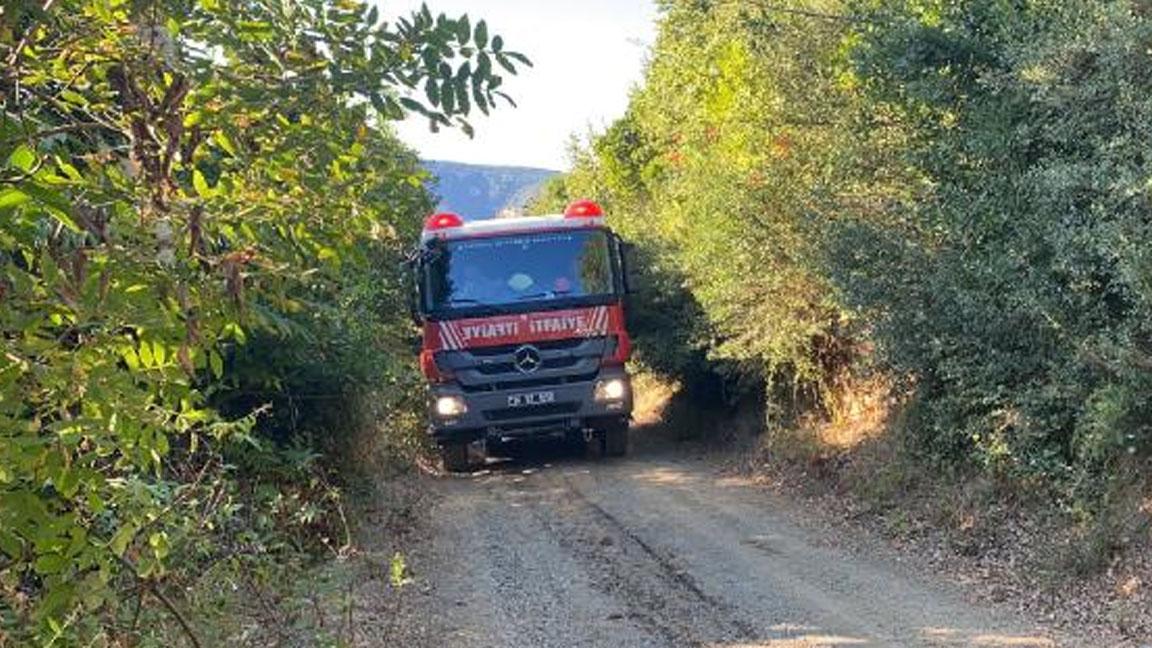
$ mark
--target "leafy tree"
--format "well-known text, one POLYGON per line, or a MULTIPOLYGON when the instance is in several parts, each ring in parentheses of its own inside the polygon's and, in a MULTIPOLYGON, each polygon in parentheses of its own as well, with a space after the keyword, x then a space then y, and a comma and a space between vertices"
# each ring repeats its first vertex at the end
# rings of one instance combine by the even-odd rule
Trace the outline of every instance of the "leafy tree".
POLYGON ((788 4, 665 2, 651 61, 626 115, 576 153, 574 172, 554 182, 543 200, 586 195, 604 200, 617 227, 640 245, 655 284, 680 290, 700 311, 654 300, 642 337, 667 340, 666 330, 693 331, 688 341, 748 377, 801 388, 769 391, 827 411, 850 371, 879 366, 899 380, 909 398, 909 434, 931 458, 983 469, 1098 494, 1113 475, 1152 455, 1149 306, 1148 142, 1152 121, 1146 54, 1152 28, 1146 3, 1125 0, 1021 3, 899 0, 808 1, 788 4))
POLYGON ((6 3, 0 18, 0 102, 0 339, 0 628, 18 638, 41 642, 137 632, 127 601, 161 606, 195 638, 171 586, 189 583, 201 563, 225 558, 208 539, 220 531, 229 550, 250 552, 238 538, 254 519, 238 508, 233 474, 220 452, 235 440, 249 439, 274 391, 341 379, 373 387, 404 382, 403 303, 394 264, 429 204, 414 157, 392 137, 386 123, 412 112, 426 116, 432 127, 472 128, 467 119, 475 108, 487 114, 503 95, 501 75, 529 62, 479 22, 433 15, 426 7, 392 25, 381 21, 376 8, 351 0, 48 0, 40 4, 6 3), (270 392, 241 403, 236 394, 254 385, 270 392), (258 341, 269 362, 260 363, 244 344, 258 341), (381 354, 372 367, 363 351, 381 354))
POLYGON ((617 228, 640 245, 645 268, 656 268, 664 297, 683 289, 688 299, 656 300, 668 310, 648 309, 651 332, 691 331, 692 341, 735 374, 794 387, 820 404, 853 359, 858 332, 851 313, 841 305, 821 260, 821 233, 827 221, 838 216, 837 190, 852 179, 836 161, 854 154, 861 145, 848 136, 854 125, 851 107, 861 99, 850 62, 851 23, 829 17, 840 3, 807 2, 790 11, 738 2, 664 2, 658 38, 642 86, 635 91, 627 114, 577 156, 574 172, 564 180, 571 193, 583 192, 604 199, 617 228))
POLYGON ((1148 160, 1143 149, 1152 125, 1145 49, 1152 31, 1147 14, 1130 2, 940 3, 885 2, 870 17, 884 27, 865 31, 855 57, 868 82, 875 107, 901 122, 911 135, 903 157, 923 180, 915 199, 894 205, 884 225, 857 223, 842 231, 836 255, 839 279, 852 301, 869 313, 887 359, 898 370, 918 378, 920 435, 941 454, 954 458, 970 457, 997 471, 1067 479, 1086 469, 1097 475, 1112 473, 1124 457, 1147 456, 1152 447, 1147 369, 1150 346, 1147 248, 1148 160))

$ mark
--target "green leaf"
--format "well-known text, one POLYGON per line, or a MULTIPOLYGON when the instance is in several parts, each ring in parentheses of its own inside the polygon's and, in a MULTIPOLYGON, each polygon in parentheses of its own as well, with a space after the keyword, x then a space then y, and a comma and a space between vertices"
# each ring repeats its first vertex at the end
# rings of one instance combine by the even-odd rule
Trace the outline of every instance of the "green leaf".
POLYGON ((420 102, 408 97, 401 97, 399 100, 400 104, 406 109, 410 111, 422 114, 426 114, 427 110, 420 102))
POLYGON ((230 155, 235 157, 237 154, 236 148, 230 137, 223 131, 217 131, 213 136, 213 141, 230 155))
POLYGON ((152 356, 157 367, 158 366, 162 366, 164 363, 167 356, 165 344, 157 340, 154 340, 151 345, 152 352, 152 356))
POLYGON ((430 104, 435 107, 439 106, 440 102, 440 91, 439 86, 435 79, 430 77, 425 81, 425 93, 430 104))
POLYGON ((468 17, 466 14, 457 19, 456 25, 456 38, 461 45, 467 44, 471 36, 471 25, 468 17))
POLYGON ((162 531, 153 533, 149 536, 149 544, 152 549, 154 557, 159 561, 163 560, 170 554, 170 546, 167 533, 162 531))
POLYGON ((484 115, 489 115, 489 105, 478 84, 472 84, 472 95, 473 101, 484 115))
POLYGON ((216 193, 208 184, 202 172, 198 169, 193 169, 193 186, 197 194, 201 197, 207 199, 215 197, 216 193))
POLYGON ((18 536, 5 529, 0 528, 0 550, 10 558, 15 560, 21 557, 23 553, 23 544, 18 536))
POLYGON ((0 209, 5 209, 14 207, 31 200, 29 195, 17 189, 9 187, 9 188, 0 189, 0 209))
POLYGON ((27 173, 31 173, 37 164, 38 157, 33 149, 22 143, 11 153, 8 159, 8 165, 27 173))
POLYGON ((516 74, 516 69, 505 53, 501 52, 496 52, 495 55, 497 63, 507 71, 512 74, 516 74))
POLYGON ((76 168, 76 167, 58 156, 55 156, 56 165, 67 177, 77 183, 84 182, 84 178, 76 168))
POLYGON ((209 351, 208 356, 210 368, 213 375, 218 381, 223 377, 224 369, 223 357, 214 349, 209 351))
POLYGON ((530 59, 526 56, 520 53, 516 52, 504 52, 505 55, 516 60, 529 67, 533 67, 533 64, 530 59))
POLYGON ((81 93, 70 90, 61 91, 60 97, 67 102, 81 107, 88 106, 90 102, 88 98, 81 93))
POLYGON ((25 183, 22 187, 33 199, 47 208, 48 213, 59 221, 70 230, 74 232, 81 231, 71 214, 72 204, 59 190, 47 188, 35 183, 25 183))
POLYGON ((130 370, 134 371, 139 369, 141 365, 140 357, 134 348, 130 347, 126 347, 121 351, 121 356, 130 370))
POLYGON ((141 364, 144 368, 149 369, 153 368, 156 363, 153 355, 152 346, 147 341, 143 341, 140 345, 137 353, 141 364))
POLYGON ((480 20, 476 25, 474 32, 474 39, 476 47, 482 49, 486 47, 488 43, 488 26, 484 20, 480 20))
POLYGON ((445 81, 441 89, 441 107, 444 112, 448 114, 454 113, 456 108, 456 95, 454 85, 449 81, 445 81))
POLYGON ((225 339, 231 339, 241 344, 245 344, 247 340, 246 332, 244 330, 237 322, 227 322, 222 329, 222 337, 225 339))
POLYGON ((389 580, 392 586, 398 588, 408 583, 409 579, 406 577, 407 567, 403 554, 399 552, 395 552, 390 561, 389 566, 389 580))
POLYGON ((516 102, 508 95, 501 91, 497 91, 493 93, 494 95, 502 98, 506 101, 513 107, 517 106, 516 102))
POLYGON ((59 553, 51 553, 39 556, 34 563, 34 568, 37 573, 42 576, 56 574, 62 572, 68 565, 70 561, 67 555, 59 553))
POLYGON ((117 531, 109 542, 109 547, 114 554, 118 556, 123 556, 128 546, 132 541, 137 533, 137 529, 136 525, 129 523, 124 523, 117 531))

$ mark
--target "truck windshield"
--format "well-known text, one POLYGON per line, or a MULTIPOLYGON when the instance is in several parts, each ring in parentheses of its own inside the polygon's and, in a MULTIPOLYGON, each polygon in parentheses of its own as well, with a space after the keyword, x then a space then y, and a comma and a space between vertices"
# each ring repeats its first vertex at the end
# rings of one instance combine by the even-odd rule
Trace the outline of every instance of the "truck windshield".
POLYGON ((608 237, 603 230, 569 231, 456 240, 436 243, 425 266, 424 301, 429 311, 442 313, 450 310, 489 307, 539 306, 541 302, 582 302, 613 295, 615 286, 608 237))

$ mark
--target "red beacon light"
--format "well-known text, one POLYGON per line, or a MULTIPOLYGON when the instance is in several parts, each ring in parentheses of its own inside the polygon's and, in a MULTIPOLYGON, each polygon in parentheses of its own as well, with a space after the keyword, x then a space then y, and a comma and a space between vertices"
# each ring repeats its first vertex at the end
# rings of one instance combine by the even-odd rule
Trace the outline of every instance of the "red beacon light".
POLYGON ((568 205, 564 212, 565 218, 581 218, 602 217, 603 213, 601 208, 596 202, 589 200, 577 200, 568 205))
POLYGON ((463 226, 464 221, 458 214, 444 212, 446 213, 437 213, 430 216, 425 220, 424 229, 427 231, 434 231, 463 226))

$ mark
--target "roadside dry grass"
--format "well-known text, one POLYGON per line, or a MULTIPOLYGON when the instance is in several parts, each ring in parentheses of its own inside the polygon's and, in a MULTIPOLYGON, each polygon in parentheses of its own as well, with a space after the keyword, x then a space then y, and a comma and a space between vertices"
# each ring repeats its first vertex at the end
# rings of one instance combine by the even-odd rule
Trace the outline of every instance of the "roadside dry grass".
POLYGON ((1116 479, 1104 514, 1080 517, 1055 504, 1055 495, 1040 484, 991 480, 981 475, 953 472, 926 463, 912 454, 893 423, 900 411, 882 382, 875 382, 848 396, 834 421, 808 417, 792 427, 765 432, 739 461, 741 470, 781 493, 804 500, 812 508, 855 528, 880 535, 901 550, 926 561, 935 570, 966 586, 978 599, 1012 607, 1078 635, 1099 638, 1098 646, 1152 646, 1152 472, 1149 466, 1128 466, 1116 479))

